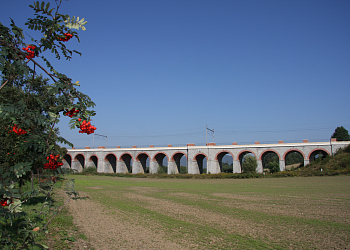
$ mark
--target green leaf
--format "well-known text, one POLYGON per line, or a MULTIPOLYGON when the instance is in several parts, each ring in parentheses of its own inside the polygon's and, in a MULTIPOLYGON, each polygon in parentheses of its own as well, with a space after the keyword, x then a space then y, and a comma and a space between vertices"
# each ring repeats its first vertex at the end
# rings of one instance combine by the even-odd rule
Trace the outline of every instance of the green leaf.
POLYGON ((45 8, 46 13, 47 12, 50 6, 50 2, 48 2, 45 8))

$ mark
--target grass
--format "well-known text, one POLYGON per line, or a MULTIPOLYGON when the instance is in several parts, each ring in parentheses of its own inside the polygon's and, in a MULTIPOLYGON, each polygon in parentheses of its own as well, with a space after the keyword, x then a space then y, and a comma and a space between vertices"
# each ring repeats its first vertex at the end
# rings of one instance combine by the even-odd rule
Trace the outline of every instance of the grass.
POLYGON ((81 176, 75 176, 77 189, 86 193, 97 203, 112 214, 116 211, 127 223, 133 223, 165 232, 168 239, 174 242, 186 245, 189 241, 195 249, 272 249, 301 248, 306 249, 345 248, 350 246, 350 227, 348 215, 350 206, 350 176, 287 178, 268 178, 237 180, 233 179, 223 180, 200 180, 123 178, 106 176, 81 176), (90 189, 86 187, 98 187, 101 189, 90 189))
MULTIPOLYGON (((64 249, 76 249, 76 247, 73 243, 78 241, 82 244, 89 246, 88 238, 81 232, 79 230, 73 221, 73 217, 66 208, 63 208, 50 223, 46 231, 39 234, 37 238, 36 242, 47 246, 51 249, 63 250, 64 249)), ((31 221, 36 222, 35 226, 42 227, 46 221, 40 222, 38 219, 38 212, 41 211, 42 206, 45 200, 45 196, 43 194, 31 199, 22 205, 22 211, 28 214, 31 221)), ((60 195, 58 194, 62 187, 64 180, 61 180, 55 184, 54 192, 55 194, 49 198, 49 202, 56 207, 60 207, 64 204, 63 197, 67 199, 66 195, 60 195)), ((30 182, 21 188, 24 192, 30 188, 30 182)), ((49 209, 48 208, 44 208, 44 211, 49 209)), ((45 216, 40 216, 44 219, 45 219, 45 216)), ((52 212, 48 215, 52 216, 52 212)))

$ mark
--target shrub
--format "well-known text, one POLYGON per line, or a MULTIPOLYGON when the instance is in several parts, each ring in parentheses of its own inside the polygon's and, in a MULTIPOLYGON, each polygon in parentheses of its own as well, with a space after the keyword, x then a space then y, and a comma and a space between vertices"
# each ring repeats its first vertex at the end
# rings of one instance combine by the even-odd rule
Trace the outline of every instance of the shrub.
POLYGON ((242 166, 243 172, 244 173, 255 173, 257 168, 257 161, 255 157, 251 155, 248 155, 244 157, 242 166))
POLYGON ((187 174, 187 167, 185 166, 180 166, 180 174, 187 174))
POLYGON ((226 163, 224 163, 222 167, 222 172, 225 173, 233 173, 233 165, 229 165, 226 163))
POLYGON ((167 166, 163 166, 159 165, 157 171, 158 174, 166 174, 167 172, 167 166))
POLYGON ((88 168, 84 168, 82 172, 82 174, 86 175, 91 174, 89 175, 93 175, 97 174, 97 170, 96 167, 86 167, 88 168))
POLYGON ((271 162, 267 164, 267 168, 269 169, 271 173, 275 173, 280 171, 280 168, 279 163, 278 163, 274 161, 272 162, 271 162))

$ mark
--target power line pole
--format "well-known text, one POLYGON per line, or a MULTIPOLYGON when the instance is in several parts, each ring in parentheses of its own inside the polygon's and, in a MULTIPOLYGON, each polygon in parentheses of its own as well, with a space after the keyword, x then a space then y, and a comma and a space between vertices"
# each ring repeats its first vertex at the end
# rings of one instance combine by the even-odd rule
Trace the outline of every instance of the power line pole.
POLYGON ((207 143, 207 137, 208 129, 211 133, 212 131, 213 137, 213 144, 214 142, 214 129, 209 129, 206 124, 206 145, 207 143))
POLYGON ((93 137, 93 149, 94 147, 95 135, 98 136, 105 137, 106 139, 106 149, 107 147, 107 135, 103 135, 95 134, 94 132, 93 137))

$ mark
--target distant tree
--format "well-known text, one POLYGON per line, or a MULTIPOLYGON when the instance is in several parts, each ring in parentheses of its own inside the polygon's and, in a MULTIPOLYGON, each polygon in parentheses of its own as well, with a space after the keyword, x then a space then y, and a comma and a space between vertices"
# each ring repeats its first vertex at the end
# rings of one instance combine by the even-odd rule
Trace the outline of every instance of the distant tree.
POLYGON ((285 159, 286 166, 291 165, 298 163, 302 164, 303 166, 304 162, 304 159, 302 155, 300 153, 296 152, 292 152, 288 154, 287 155, 285 159))
POLYGON ((159 165, 157 171, 157 173, 162 174, 167 173, 167 166, 159 165))
POLYGON ((233 173, 233 164, 230 165, 226 162, 227 163, 223 163, 222 166, 222 172, 227 173, 233 173))
POLYGON ((336 138, 338 142, 339 141, 350 141, 350 138, 348 130, 347 130, 342 126, 336 128, 334 134, 333 132, 332 138, 336 138))
POLYGON ((242 167, 244 173, 255 173, 258 165, 255 157, 251 155, 246 155, 243 160, 242 167))
POLYGON ((279 158, 277 154, 273 152, 270 152, 268 153, 264 156, 262 160, 263 166, 267 168, 267 165, 271 162, 277 162, 277 163, 279 162, 279 158))
POLYGON ((185 166, 180 166, 180 174, 187 174, 187 167, 185 166))

